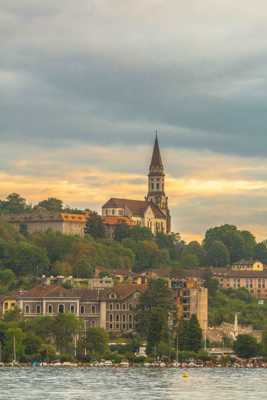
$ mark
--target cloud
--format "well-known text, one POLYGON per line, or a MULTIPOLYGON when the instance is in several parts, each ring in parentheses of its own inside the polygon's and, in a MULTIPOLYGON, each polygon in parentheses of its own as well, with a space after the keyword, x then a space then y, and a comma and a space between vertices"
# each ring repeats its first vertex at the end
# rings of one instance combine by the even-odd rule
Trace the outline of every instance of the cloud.
POLYGON ((173 210, 175 229, 189 237, 201 235, 209 224, 217 224, 230 219, 243 226, 252 226, 261 237, 266 236, 264 225, 267 169, 266 163, 267 127, 266 103, 267 99, 266 2, 262 0, 248 1, 189 0, 183 3, 171 0, 167 4, 162 0, 139 0, 132 2, 117 0, 88 0, 56 2, 51 0, 14 0, 7 2, 0 0, 0 149, 1 197, 13 190, 20 191, 33 202, 52 194, 73 205, 99 208, 104 200, 115 193, 127 197, 143 198, 146 191, 145 175, 148 166, 154 129, 158 128, 168 173, 168 192, 173 210))

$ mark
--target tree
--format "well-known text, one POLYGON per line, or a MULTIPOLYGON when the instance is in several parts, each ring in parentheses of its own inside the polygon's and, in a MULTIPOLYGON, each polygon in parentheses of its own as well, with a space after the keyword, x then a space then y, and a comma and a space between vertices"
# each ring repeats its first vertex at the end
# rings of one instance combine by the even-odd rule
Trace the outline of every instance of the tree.
POLYGON ((96 358, 100 358, 104 356, 108 351, 108 335, 106 331, 104 329, 100 328, 89 328, 87 331, 85 345, 86 343, 86 348, 89 354, 94 357, 96 358))
POLYGON ((150 229, 146 227, 136 226, 132 226, 129 230, 129 237, 137 241, 141 241, 150 240, 153 238, 153 235, 150 229))
POLYGON ((24 351, 26 356, 33 356, 38 357, 38 353, 40 352, 40 347, 41 349, 42 342, 41 338, 31 333, 27 333, 29 334, 26 334, 23 340, 24 351))
POLYGON ((234 350, 237 355, 242 358, 249 358, 254 357, 257 355, 259 347, 256 339, 249 335, 244 335, 246 334, 242 335, 239 335, 234 343, 234 350))
POLYGON ((96 239, 100 239, 105 238, 105 233, 106 235, 105 228, 105 227, 102 220, 102 217, 95 212, 92 212, 92 213, 89 217, 86 223, 85 232, 85 233, 90 235, 94 238, 96 239))
POLYGON ((202 335, 202 331, 199 324, 197 317, 194 313, 191 317, 187 326, 186 336, 185 345, 185 350, 189 350, 192 351, 197 352, 201 349, 202 335))
POLYGON ((243 258, 252 257, 255 249, 256 243, 254 236, 250 232, 246 231, 242 231, 238 230, 236 226, 227 224, 221 226, 212 228, 207 231, 203 243, 204 247, 208 252, 214 241, 218 241, 222 242, 228 250, 230 257, 230 262, 233 263, 243 258))
POLYGON ((55 262, 64 260, 72 251, 74 243, 75 243, 80 239, 70 235, 65 235, 60 232, 56 232, 49 229, 48 231, 40 233, 35 233, 32 237, 33 242, 38 246, 46 250, 48 256, 51 263, 55 263, 55 262))
POLYGON ((74 335, 78 334, 80 326, 80 322, 74 315, 70 314, 60 314, 54 318, 54 322, 52 327, 53 333, 55 340, 56 345, 61 354, 65 352, 71 352, 73 349, 74 335))
POLYGON ((168 288, 167 282, 162 279, 155 279, 150 282, 149 286, 146 290, 140 297, 139 305, 137 311, 137 330, 141 337, 146 338, 150 335, 151 336, 155 325, 154 322, 151 326, 152 311, 155 309, 156 310, 153 318, 156 320, 156 318, 163 323, 160 318, 164 315, 167 319, 174 312, 175 308, 175 302, 172 290, 168 288), (159 311, 162 310, 162 313, 159 311))
POLYGON ((44 200, 38 203, 37 208, 43 208, 51 212, 61 212, 63 209, 63 204, 62 200, 55 198, 51 197, 46 200, 44 200))
POLYGON ((188 351, 197 352, 201 349, 202 343, 202 331, 199 324, 198 320, 195 314, 193 314, 188 322, 188 320, 183 320, 179 321, 177 333, 179 346, 179 349, 183 351, 188 351))
POLYGON ((86 278, 84 279, 92 278, 94 275, 95 270, 93 266, 91 265, 90 260, 89 260, 85 257, 83 257, 76 263, 73 269, 73 276, 76 278, 86 278))
POLYGON ((121 241, 124 239, 129 237, 129 233, 130 229, 129 225, 125 223, 121 223, 121 224, 116 225, 114 232, 114 240, 121 241))
POLYGON ((266 241, 264 241, 262 242, 257 244, 254 250, 254 258, 266 264, 267 262, 267 245, 266 241))
POLYGON ((207 252, 207 261, 210 266, 219 267, 224 267, 228 265, 230 261, 230 256, 229 252, 227 248, 222 241, 214 241, 210 246, 207 252))
POLYGON ((160 307, 154 307, 150 312, 150 316, 149 320, 147 336, 147 354, 152 355, 154 352, 157 353, 157 346, 161 343, 168 341, 169 334, 168 319, 168 314, 160 307))
POLYGON ((3 213, 3 214, 12 213, 16 214, 25 212, 29 212, 31 210, 31 206, 27 205, 26 200, 18 194, 16 193, 12 193, 7 196, 6 200, 4 200, 0 201, 0 214, 3 213))
POLYGON ((15 253, 11 260, 12 269, 16 274, 21 275, 34 275, 39 276, 47 272, 49 268, 49 260, 45 250, 28 242, 24 241, 18 244, 16 248, 15 253))
POLYGON ((8 288, 12 287, 12 286, 15 282, 16 281, 16 277, 13 271, 9 269, 2 269, 4 270, 0 270, 0 286, 4 286, 8 288))

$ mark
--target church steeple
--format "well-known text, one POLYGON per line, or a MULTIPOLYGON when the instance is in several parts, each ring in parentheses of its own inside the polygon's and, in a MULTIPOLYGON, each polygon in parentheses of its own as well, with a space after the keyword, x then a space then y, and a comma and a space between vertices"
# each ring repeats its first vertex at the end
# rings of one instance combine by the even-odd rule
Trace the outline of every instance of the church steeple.
POLYGON ((156 133, 153 152, 151 161, 150 166, 150 172, 153 172, 160 171, 164 172, 164 169, 161 157, 159 145, 158 140, 157 131, 156 133))
POLYGON ((148 179, 148 193, 146 197, 146 200, 155 204, 162 212, 166 216, 167 220, 167 231, 170 232, 170 216, 168 206, 168 198, 165 194, 165 179, 164 168, 161 156, 157 133, 156 133, 153 151, 152 157, 149 170, 148 179))

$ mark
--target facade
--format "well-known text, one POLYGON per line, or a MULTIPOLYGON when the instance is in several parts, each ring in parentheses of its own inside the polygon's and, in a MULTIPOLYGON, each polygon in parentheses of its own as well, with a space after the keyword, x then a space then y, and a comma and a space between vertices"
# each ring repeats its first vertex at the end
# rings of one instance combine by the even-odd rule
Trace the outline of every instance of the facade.
POLYGON ((100 327, 114 334, 132 332, 135 328, 135 308, 138 303, 140 295, 144 289, 140 286, 128 285, 118 285, 114 288, 92 289, 66 289, 60 286, 39 286, 27 291, 20 291, 12 296, 6 296, 1 299, 1 313, 2 315, 17 305, 25 318, 34 318, 43 315, 52 317, 62 313, 71 313, 84 320, 87 327, 100 327))
POLYGON ((148 192, 144 200, 137 200, 116 198, 112 198, 102 206, 102 216, 104 221, 110 217, 114 217, 125 218, 133 224, 149 228, 154 235, 158 232, 169 233, 171 230, 171 223, 170 212, 168 206, 168 198, 165 193, 165 175, 158 142, 158 138, 156 136, 152 158, 150 165, 148 179, 148 192))
POLYGON ((171 281, 171 287, 175 290, 176 294, 176 299, 178 319, 190 320, 191 316, 194 314, 196 315, 199 322, 201 328, 205 336, 207 332, 208 326, 208 292, 207 288, 204 288, 202 284, 199 280, 191 278, 186 279, 174 280, 171 281))
POLYGON ((264 265, 260 261, 248 260, 243 260, 243 259, 233 264, 231 268, 234 271, 263 271, 264 269, 264 265))
POLYGON ((267 299, 267 270, 258 271, 252 270, 235 270, 227 269, 221 270, 217 269, 216 271, 213 271, 213 275, 218 281, 221 288, 228 289, 230 288, 235 289, 243 288, 247 289, 252 296, 259 299, 267 299))
POLYGON ((79 214, 61 213, 53 212, 49 212, 45 210, 37 210, 31 213, 17 214, 10 214, 5 217, 6 220, 13 225, 19 232, 24 233, 28 233, 32 234, 38 232, 45 232, 51 230, 56 232, 60 232, 66 235, 77 235, 83 238, 84 234, 84 231, 88 215, 87 213, 79 214))

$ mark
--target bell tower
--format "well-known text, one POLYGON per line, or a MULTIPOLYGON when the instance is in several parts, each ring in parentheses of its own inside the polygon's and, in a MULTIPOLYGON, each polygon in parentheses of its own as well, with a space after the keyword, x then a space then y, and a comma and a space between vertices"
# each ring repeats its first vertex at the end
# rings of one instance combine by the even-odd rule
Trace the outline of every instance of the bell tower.
POLYGON ((148 193, 146 197, 146 201, 153 202, 163 213, 167 218, 167 231, 170 232, 170 214, 168 206, 168 198, 165 194, 165 177, 164 168, 161 156, 160 151, 157 133, 156 134, 153 152, 149 170, 148 179, 148 193))

